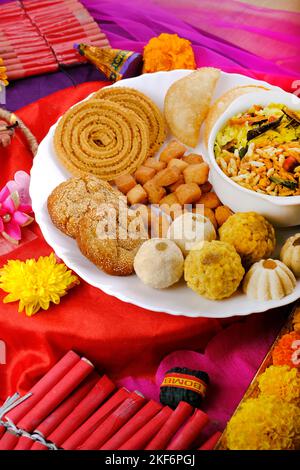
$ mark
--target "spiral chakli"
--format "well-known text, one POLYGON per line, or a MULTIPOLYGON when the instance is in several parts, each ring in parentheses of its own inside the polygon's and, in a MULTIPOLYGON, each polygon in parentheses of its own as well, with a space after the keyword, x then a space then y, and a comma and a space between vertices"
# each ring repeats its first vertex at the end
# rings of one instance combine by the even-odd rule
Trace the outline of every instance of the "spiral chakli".
POLYGON ((142 93, 134 89, 126 87, 113 87, 109 88, 104 88, 94 94, 92 99, 107 99, 113 102, 115 102, 135 112, 148 126, 149 130, 150 146, 148 154, 148 157, 152 157, 157 152, 164 141, 166 136, 166 128, 164 118, 159 109, 152 100, 142 93))
POLYGON ((82 176, 89 174, 93 174, 104 180, 110 181, 121 175, 133 173, 147 158, 149 150, 149 133, 147 125, 135 112, 108 100, 97 99, 83 102, 73 107, 62 117, 55 131, 54 144, 57 154, 61 162, 73 175, 82 176))

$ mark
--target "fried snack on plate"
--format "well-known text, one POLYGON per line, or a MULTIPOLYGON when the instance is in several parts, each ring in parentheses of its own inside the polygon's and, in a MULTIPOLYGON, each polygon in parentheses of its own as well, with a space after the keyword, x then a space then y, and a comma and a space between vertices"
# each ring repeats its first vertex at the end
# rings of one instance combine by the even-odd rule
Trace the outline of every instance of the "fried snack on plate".
POLYGON ((136 187, 136 181, 133 177, 132 175, 126 174, 127 175, 122 175, 115 179, 114 182, 117 187, 123 194, 127 194, 135 185, 136 187))
POLYGON ((69 109, 60 120, 56 128, 54 138, 54 145, 58 159, 66 169, 76 176, 84 176, 88 174, 93 174, 106 181, 111 181, 124 174, 131 174, 147 159, 149 150, 149 129, 147 123, 140 118, 135 112, 109 100, 93 99, 78 104, 69 109))
POLYGON ((203 67, 180 79, 171 85, 166 94, 164 105, 164 111, 166 119, 172 134, 184 144, 194 148, 198 144, 200 128, 202 123, 207 115, 214 90, 220 75, 220 70, 210 67, 203 67))
POLYGON ((202 193, 207 193, 211 191, 213 189, 212 185, 208 180, 207 182, 201 185, 201 189, 202 193))
POLYGON ((205 207, 203 212, 204 216, 206 216, 211 221, 214 226, 215 230, 216 229, 218 228, 218 224, 215 213, 212 209, 205 207))
POLYGON ((186 150, 185 146, 179 142, 175 140, 171 140, 167 145, 160 155, 160 161, 168 163, 171 160, 175 158, 179 158, 183 156, 186 150))
POLYGON ((144 166, 155 169, 157 171, 161 171, 161 170, 166 168, 167 165, 166 162, 161 161, 157 161, 155 158, 151 157, 144 162, 144 166))
POLYGON ((180 174, 179 178, 176 182, 169 186, 168 187, 168 188, 172 193, 175 192, 178 187, 185 183, 184 177, 183 174, 180 174))
POLYGON ((151 204, 158 204, 162 198, 166 195, 166 190, 162 187, 157 185, 155 181, 153 180, 149 180, 148 182, 144 184, 144 189, 148 195, 148 199, 151 204))
POLYGON ((188 184, 183 184, 179 186, 176 190, 176 195, 181 205, 188 204, 196 203, 200 198, 201 196, 201 190, 197 184, 195 183, 190 183, 188 184))
POLYGON ((216 100, 210 108, 205 121, 204 137, 204 141, 207 147, 210 133, 214 125, 218 119, 224 112, 227 108, 235 99, 244 94, 261 91, 264 90, 268 90, 268 88, 262 86, 250 85, 246 85, 233 88, 229 90, 216 100))
POLYGON ((201 185, 206 183, 208 179, 209 171, 209 166, 207 163, 203 162, 204 163, 197 163, 189 165, 183 172, 184 178, 186 183, 195 183, 201 185))
POLYGON ((168 186, 177 182, 180 176, 180 171, 177 167, 173 167, 171 168, 167 168, 163 170, 162 170, 155 176, 154 181, 158 186, 168 186))
POLYGON ((234 214, 233 213, 229 207, 221 205, 217 207, 214 214, 218 225, 219 227, 223 225, 230 216, 234 214))
MULTIPOLYGON (((178 217, 182 215, 184 213, 188 211, 184 208, 182 206, 179 202, 174 202, 174 203, 170 205, 168 200, 167 202, 160 203, 160 208, 170 219, 174 220, 178 217)), ((176 196, 173 192, 170 196, 174 194, 176 196)))
POLYGON ((200 214, 204 216, 210 220, 216 230, 217 230, 218 226, 218 224, 215 216, 215 212, 211 209, 206 207, 199 203, 195 205, 196 206, 192 209, 192 213, 196 214, 200 214))
POLYGON ((193 164, 200 163, 204 162, 203 157, 200 155, 193 153, 190 154, 182 157, 182 160, 188 164, 193 164))
POLYGON ((167 234, 171 221, 170 217, 166 214, 162 212, 160 213, 155 212, 155 210, 151 210, 151 217, 149 227, 150 231, 149 236, 150 234, 150 238, 165 238, 167 234))
POLYGON ((137 170, 134 175, 137 182, 143 185, 144 184, 155 176, 156 172, 157 171, 153 168, 151 168, 141 165, 137 170))
POLYGON ((147 200, 147 193, 143 187, 139 184, 134 187, 127 193, 127 197, 128 203, 132 205, 145 203, 147 200))
POLYGON ((188 167, 188 163, 185 162, 181 159, 171 159, 168 164, 168 168, 176 167, 177 168, 182 172, 186 168, 188 167))
POLYGON ((157 106, 149 97, 137 90, 126 87, 105 87, 93 95, 92 99, 108 100, 128 109, 134 112, 148 127, 150 144, 148 152, 148 156, 151 157, 157 152, 165 140, 166 132, 165 122, 162 114, 157 106))
POLYGON ((210 209, 215 209, 222 204, 221 203, 221 202, 216 194, 212 192, 208 192, 210 193, 206 193, 202 194, 198 202, 198 204, 202 204, 206 207, 210 209))
POLYGON ((160 200, 160 205, 168 204, 167 205, 171 207, 174 204, 178 204, 178 199, 175 193, 174 192, 169 194, 160 200))

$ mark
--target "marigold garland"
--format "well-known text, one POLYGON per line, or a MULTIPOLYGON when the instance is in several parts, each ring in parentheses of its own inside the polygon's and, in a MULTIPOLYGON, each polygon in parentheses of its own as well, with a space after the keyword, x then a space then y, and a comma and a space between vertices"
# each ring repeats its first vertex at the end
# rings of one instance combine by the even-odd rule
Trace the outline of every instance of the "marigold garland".
POLYGON ((300 334, 294 331, 293 332, 283 335, 274 348, 272 355, 273 363, 275 365, 287 365, 290 367, 300 367, 300 334))
POLYGON ((262 394, 275 397, 279 400, 281 400, 300 405, 300 375, 296 368, 292 368, 292 369, 287 366, 271 366, 266 369, 264 373, 259 376, 258 380, 259 388, 262 394))
POLYGON ((227 445, 230 450, 296 450, 300 448, 300 408, 294 404, 286 402, 278 402, 278 397, 261 395, 257 398, 251 398, 245 401, 228 423, 226 434, 227 440, 227 445))
POLYGON ((65 295, 70 288, 79 283, 78 278, 63 264, 57 262, 53 252, 49 256, 41 257, 37 260, 33 259, 29 259, 24 262, 17 260, 10 260, 0 270, 0 288, 9 294, 3 300, 4 303, 19 301, 19 306, 18 311, 22 312, 24 309, 27 316, 31 316, 37 313, 40 309, 47 310, 52 302, 55 304, 60 304, 60 298, 65 295))
POLYGON ((273 365, 269 366, 258 378, 258 386, 260 393, 257 398, 249 398, 243 402, 229 422, 226 429, 227 447, 231 450, 300 450, 300 374, 298 369, 300 365, 300 334, 296 330, 282 336, 274 348, 272 353, 273 365))
POLYGON ((167 71, 177 69, 196 69, 196 64, 194 54, 190 41, 179 37, 177 34, 171 34, 163 33, 156 37, 152 38, 144 48, 144 55, 143 53, 144 61, 143 72, 147 73, 161 71, 167 71))

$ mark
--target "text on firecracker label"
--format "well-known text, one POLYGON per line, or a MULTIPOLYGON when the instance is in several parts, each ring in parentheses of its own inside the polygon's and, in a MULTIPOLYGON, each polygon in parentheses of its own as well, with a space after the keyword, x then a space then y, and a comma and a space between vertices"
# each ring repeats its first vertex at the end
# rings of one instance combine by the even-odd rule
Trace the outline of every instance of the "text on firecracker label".
POLYGON ((188 389, 204 395, 206 390, 206 385, 201 380, 197 378, 194 379, 188 378, 183 374, 176 374, 172 373, 166 375, 161 386, 161 387, 165 387, 164 386, 188 389))

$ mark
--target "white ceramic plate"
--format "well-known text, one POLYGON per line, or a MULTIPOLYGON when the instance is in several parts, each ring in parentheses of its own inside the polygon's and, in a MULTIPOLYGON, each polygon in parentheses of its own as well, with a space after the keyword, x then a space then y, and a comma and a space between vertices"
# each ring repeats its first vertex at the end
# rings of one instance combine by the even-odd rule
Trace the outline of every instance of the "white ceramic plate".
MULTIPOLYGON (((116 297, 121 300, 150 310, 191 317, 206 317, 223 318, 238 315, 246 315, 256 312, 260 312, 291 303, 300 297, 300 280, 298 281, 296 289, 291 295, 278 301, 260 302, 249 299, 243 294, 239 292, 227 300, 219 301, 211 301, 199 296, 187 287, 183 281, 169 289, 161 290, 154 290, 142 284, 135 275, 124 277, 109 276, 101 271, 82 255, 74 240, 65 235, 55 228, 49 217, 47 209, 47 198, 54 188, 71 176, 60 164, 55 155, 53 144, 53 136, 57 124, 55 124, 41 143, 31 171, 31 179, 30 192, 36 219, 47 242, 65 263, 84 280, 108 294, 116 297)), ((161 72, 153 74, 146 74, 135 78, 123 80, 112 86, 125 86, 134 88, 146 94, 162 109, 165 94, 172 83, 191 72, 184 70, 177 70, 170 72, 161 72)), ((268 86, 275 90, 280 89, 242 75, 222 73, 214 94, 214 100, 229 89, 239 85, 256 84, 268 86)), ((297 228, 283 230, 277 233, 279 245, 288 237, 297 232, 297 228)), ((198 147, 190 150, 203 154, 206 158, 206 149, 201 142, 198 147)))

